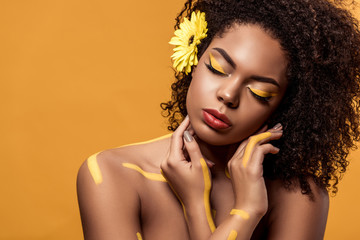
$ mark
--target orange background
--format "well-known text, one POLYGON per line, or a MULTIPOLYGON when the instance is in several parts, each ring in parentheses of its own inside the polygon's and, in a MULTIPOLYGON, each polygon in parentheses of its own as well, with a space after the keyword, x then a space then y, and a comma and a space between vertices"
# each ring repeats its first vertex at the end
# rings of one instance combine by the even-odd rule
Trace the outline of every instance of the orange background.
MULTIPOLYGON (((170 1, 166 0, 152 1, 122 1, 66 0, 58 1, 32 0, 0 1, 0 105, 1 113, 0 122, 1 156, 0 178, 1 199, 0 210, 0 239, 82 239, 81 223, 78 210, 75 184, 77 171, 81 163, 91 154, 100 150, 156 137, 167 133, 165 120, 161 117, 159 104, 169 99, 173 75, 170 58, 172 47, 167 43, 172 36, 174 19, 183 4, 183 0, 170 1)), ((359 201, 360 163, 356 160, 360 155, 358 150, 350 156, 353 160, 340 186, 340 190, 336 198, 331 198, 331 205, 325 239, 354 239, 360 235, 357 218, 360 213, 359 201)))

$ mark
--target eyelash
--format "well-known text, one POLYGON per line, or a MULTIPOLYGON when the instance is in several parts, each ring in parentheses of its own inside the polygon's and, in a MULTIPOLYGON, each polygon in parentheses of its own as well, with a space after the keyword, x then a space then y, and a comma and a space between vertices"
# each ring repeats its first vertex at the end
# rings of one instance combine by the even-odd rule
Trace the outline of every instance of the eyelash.
POLYGON ((256 94, 249 88, 248 88, 253 96, 261 101, 266 103, 270 101, 269 100, 273 97, 272 96, 266 97, 262 97, 256 94))
POLYGON ((215 74, 222 76, 227 76, 227 74, 225 74, 217 70, 211 65, 211 61, 209 61, 209 64, 205 63, 206 67, 212 72, 215 74))

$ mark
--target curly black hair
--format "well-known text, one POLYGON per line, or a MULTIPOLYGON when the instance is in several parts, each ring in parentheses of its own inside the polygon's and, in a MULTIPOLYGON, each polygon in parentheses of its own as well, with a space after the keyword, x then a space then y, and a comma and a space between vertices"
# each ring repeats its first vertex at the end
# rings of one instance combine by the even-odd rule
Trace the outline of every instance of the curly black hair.
MULTIPOLYGON (((176 19, 175 29, 178 29, 183 17, 190 17, 191 12, 196 11, 205 12, 208 25, 208 31, 207 36, 198 47, 199 59, 215 36, 220 36, 234 24, 256 24, 280 42, 282 48, 289 58, 289 63, 287 71, 288 87, 282 102, 268 122, 269 126, 279 122, 284 126, 284 133, 282 138, 274 143, 282 150, 276 155, 268 156, 264 164, 264 177, 281 179, 287 189, 296 185, 300 186, 303 194, 311 195, 309 180, 311 177, 317 185, 335 194, 338 190, 337 185, 349 163, 346 159, 350 149, 356 149, 355 141, 359 141, 360 89, 359 78, 360 55, 360 34, 357 21, 345 8, 341 1, 331 2, 324 0, 202 0, 196 1, 188 0, 176 19)), ((163 116, 168 117, 169 124, 168 129, 174 131, 187 114, 186 105, 186 96, 191 80, 191 74, 187 75, 181 72, 175 72, 176 81, 172 85, 172 100, 161 104, 163 116)))

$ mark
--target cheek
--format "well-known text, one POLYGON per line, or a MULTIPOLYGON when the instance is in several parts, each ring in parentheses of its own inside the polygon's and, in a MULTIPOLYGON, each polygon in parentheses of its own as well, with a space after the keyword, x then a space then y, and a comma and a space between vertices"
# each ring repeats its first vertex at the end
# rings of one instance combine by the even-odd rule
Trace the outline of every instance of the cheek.
MULTIPOLYGON (((188 111, 190 111, 192 107, 201 106, 204 102, 204 104, 208 103, 212 95, 213 97, 213 89, 215 88, 214 84, 212 84, 208 76, 204 76, 204 72, 203 74, 202 71, 198 71, 193 74, 193 78, 191 82, 187 93, 186 104, 188 111)), ((207 105, 205 105, 201 107, 205 107, 207 105)), ((201 69, 196 69, 199 70, 201 69)))

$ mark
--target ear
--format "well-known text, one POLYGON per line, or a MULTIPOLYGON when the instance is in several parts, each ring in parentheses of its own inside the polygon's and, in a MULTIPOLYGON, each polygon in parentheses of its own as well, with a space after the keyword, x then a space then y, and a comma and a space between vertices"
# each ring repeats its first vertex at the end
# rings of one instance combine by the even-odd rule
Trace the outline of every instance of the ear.
POLYGON ((192 78, 195 76, 193 75, 196 70, 196 66, 194 66, 191 73, 192 78))

